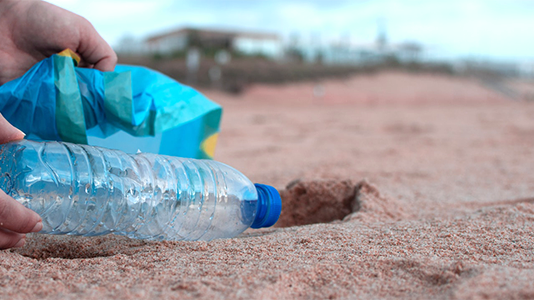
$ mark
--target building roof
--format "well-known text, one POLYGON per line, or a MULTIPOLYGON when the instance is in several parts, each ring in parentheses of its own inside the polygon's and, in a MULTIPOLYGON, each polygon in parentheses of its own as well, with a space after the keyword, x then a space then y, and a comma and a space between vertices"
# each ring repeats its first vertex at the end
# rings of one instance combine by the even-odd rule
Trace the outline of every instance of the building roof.
POLYGON ((270 33, 250 32, 228 31, 215 29, 205 29, 189 28, 185 27, 187 28, 182 28, 166 33, 152 36, 147 38, 145 42, 155 42, 164 38, 175 36, 181 36, 181 35, 194 33, 198 35, 201 39, 231 39, 235 38, 242 37, 253 39, 266 40, 279 40, 279 36, 275 34, 270 33))

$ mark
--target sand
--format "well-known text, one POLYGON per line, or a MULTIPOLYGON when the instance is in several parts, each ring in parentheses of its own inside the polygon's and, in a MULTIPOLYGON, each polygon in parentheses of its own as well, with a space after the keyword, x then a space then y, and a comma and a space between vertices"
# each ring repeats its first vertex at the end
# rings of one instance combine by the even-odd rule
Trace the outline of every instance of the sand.
POLYGON ((343 80, 275 86, 256 86, 238 97, 211 91, 205 92, 224 106, 225 111, 216 159, 234 166, 255 181, 273 185, 282 192, 284 207, 279 223, 273 228, 247 231, 238 238, 208 242, 148 242, 113 236, 90 238, 32 235, 23 249, 0 251, 0 299, 221 299, 530 299, 534 298, 534 143, 534 103, 509 99, 474 80, 436 75, 383 73, 343 80))

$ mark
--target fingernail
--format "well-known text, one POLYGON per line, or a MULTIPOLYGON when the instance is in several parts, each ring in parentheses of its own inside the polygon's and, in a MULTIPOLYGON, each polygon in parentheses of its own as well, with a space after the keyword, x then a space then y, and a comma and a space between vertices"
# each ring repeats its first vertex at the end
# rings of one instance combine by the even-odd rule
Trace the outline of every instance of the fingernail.
POLYGON ((16 128, 23 136, 24 137, 27 135, 21 130, 17 128, 16 128))
POLYGON ((22 238, 22 239, 17 242, 17 244, 14 244, 16 245, 12 247, 16 248, 22 248, 24 246, 25 242, 25 237, 22 238))
POLYGON ((38 222, 30 232, 38 232, 42 230, 43 228, 43 224, 42 222, 38 222))

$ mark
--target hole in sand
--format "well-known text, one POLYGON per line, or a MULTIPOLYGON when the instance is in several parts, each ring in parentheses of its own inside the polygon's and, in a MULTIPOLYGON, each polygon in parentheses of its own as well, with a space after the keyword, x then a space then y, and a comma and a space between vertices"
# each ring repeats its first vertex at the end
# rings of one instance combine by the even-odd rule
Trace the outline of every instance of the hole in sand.
POLYGON ((281 192, 283 208, 282 213, 275 227, 284 227, 332 222, 338 220, 351 221, 355 220, 364 221, 390 221, 402 219, 404 215, 401 205, 394 199, 382 195, 376 187, 365 180, 361 181, 356 184, 349 180, 326 180, 304 181, 297 180, 292 182, 281 192))

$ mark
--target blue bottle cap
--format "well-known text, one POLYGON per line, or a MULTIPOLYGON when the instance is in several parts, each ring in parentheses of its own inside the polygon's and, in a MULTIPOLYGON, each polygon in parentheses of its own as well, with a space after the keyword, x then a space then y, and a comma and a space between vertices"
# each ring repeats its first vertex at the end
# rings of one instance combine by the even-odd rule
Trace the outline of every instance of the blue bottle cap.
POLYGON ((275 224, 278 220, 281 213, 282 205, 281 197, 277 190, 273 187, 268 185, 260 184, 255 184, 256 189, 258 194, 258 206, 256 216, 251 228, 258 228, 269 227, 275 224))

